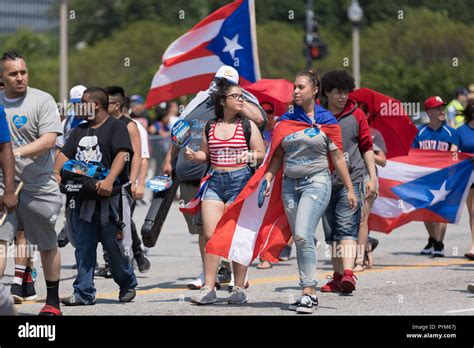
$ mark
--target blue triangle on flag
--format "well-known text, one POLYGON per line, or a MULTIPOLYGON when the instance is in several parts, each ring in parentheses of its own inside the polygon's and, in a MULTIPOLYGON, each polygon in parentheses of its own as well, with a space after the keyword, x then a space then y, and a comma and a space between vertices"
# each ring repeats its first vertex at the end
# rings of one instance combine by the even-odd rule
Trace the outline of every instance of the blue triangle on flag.
POLYGON ((473 170, 473 163, 469 160, 464 160, 459 163, 437 171, 416 179, 399 185, 392 188, 392 191, 404 201, 418 209, 425 208, 439 215, 450 222, 454 222, 459 209, 462 209, 461 200, 473 170))
POLYGON ((218 56, 224 64, 234 67, 238 71, 240 76, 251 82, 257 82, 256 73, 254 69, 254 61, 250 15, 249 8, 249 1, 245 1, 224 21, 219 33, 207 46, 208 49, 218 56))

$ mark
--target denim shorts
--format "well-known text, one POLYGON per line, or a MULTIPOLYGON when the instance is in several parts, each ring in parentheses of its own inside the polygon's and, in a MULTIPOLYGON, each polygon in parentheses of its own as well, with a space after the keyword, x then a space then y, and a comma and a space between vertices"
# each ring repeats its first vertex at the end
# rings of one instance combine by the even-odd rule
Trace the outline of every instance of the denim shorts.
POLYGON ((358 206, 355 210, 351 210, 347 196, 347 189, 342 185, 337 185, 332 187, 331 199, 324 215, 323 216, 323 226, 326 243, 338 242, 342 240, 358 240, 359 227, 361 216, 361 208, 364 198, 364 183, 353 183, 356 198, 358 202, 358 206))
POLYGON ((232 203, 243 189, 252 175, 251 169, 247 166, 243 168, 232 171, 220 171, 214 170, 207 187, 203 195, 203 200, 216 200, 228 204, 232 203))

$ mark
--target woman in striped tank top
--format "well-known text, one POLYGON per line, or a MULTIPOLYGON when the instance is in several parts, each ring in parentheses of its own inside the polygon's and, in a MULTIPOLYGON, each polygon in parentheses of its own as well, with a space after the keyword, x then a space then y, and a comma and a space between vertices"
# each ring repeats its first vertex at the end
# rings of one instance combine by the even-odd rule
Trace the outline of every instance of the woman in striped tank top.
MULTIPOLYGON (((227 207, 231 205, 252 175, 249 165, 255 166, 264 159, 265 149, 262 137, 257 127, 252 121, 243 119, 239 113, 246 107, 245 99, 239 86, 231 84, 223 79, 217 84, 218 88, 212 98, 215 108, 216 118, 210 121, 210 126, 204 128, 200 151, 196 152, 189 148, 185 149, 185 156, 187 160, 203 163, 210 162, 212 174, 206 190, 203 196, 201 208, 204 234, 207 242, 212 236, 217 224, 227 207), (251 134, 248 142, 244 129, 246 121, 250 123, 251 134), (205 128, 209 128, 208 137, 205 128)), ((193 303, 204 304, 209 304, 217 302, 215 284, 219 263, 219 256, 206 254, 204 258, 205 284, 192 300, 193 303)), ((241 304, 247 302, 247 297, 244 290, 247 267, 233 262, 233 268, 235 285, 228 300, 229 304, 241 304)))

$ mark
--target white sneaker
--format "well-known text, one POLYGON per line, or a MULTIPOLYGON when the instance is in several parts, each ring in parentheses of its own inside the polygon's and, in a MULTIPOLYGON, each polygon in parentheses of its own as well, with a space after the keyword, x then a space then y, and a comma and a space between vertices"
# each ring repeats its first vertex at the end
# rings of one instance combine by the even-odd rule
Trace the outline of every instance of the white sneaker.
MULTIPOLYGON (((197 290, 201 289, 204 285, 205 283, 204 275, 202 272, 197 278, 192 281, 193 282, 188 283, 187 288, 191 290, 197 290)), ((215 286, 218 290, 221 288, 218 277, 217 275, 216 278, 215 286)))
POLYGON ((232 292, 228 299, 228 303, 231 304, 243 304, 247 302, 248 298, 244 289, 238 286, 233 286, 232 292))
POLYGON ((204 275, 202 272, 197 278, 192 281, 187 285, 188 289, 193 290, 198 290, 202 288, 204 284, 204 275))
POLYGON ((208 288, 207 286, 203 286, 199 291, 193 298, 192 296, 191 302, 194 303, 202 305, 211 304, 217 302, 216 290, 208 288))

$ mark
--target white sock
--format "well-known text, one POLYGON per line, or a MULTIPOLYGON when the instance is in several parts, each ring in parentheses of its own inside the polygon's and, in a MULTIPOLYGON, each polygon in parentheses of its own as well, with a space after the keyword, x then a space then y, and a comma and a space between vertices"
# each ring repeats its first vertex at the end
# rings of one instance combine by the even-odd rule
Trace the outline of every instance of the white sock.
POLYGON ((26 266, 16 264, 15 267, 15 276, 13 282, 15 284, 22 285, 23 281, 23 277, 25 273, 26 267, 26 266))

